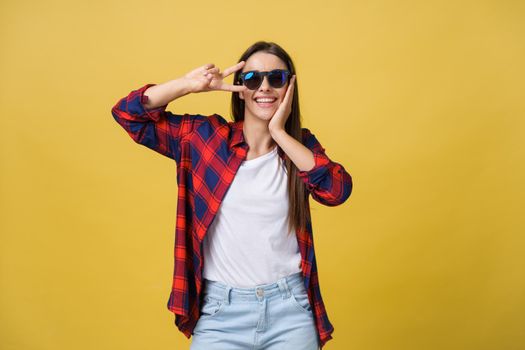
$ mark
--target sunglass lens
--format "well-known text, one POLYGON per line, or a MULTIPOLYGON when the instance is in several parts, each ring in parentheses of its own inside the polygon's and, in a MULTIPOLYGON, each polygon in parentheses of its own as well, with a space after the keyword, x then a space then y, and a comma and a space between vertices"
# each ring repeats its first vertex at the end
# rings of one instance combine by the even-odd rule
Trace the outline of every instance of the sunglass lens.
POLYGON ((255 72, 248 72, 244 77, 244 83, 246 87, 252 90, 256 89, 260 86, 261 82, 261 76, 255 72))
POLYGON ((269 83, 272 87, 277 88, 284 86, 287 80, 287 76, 285 71, 280 70, 276 70, 271 72, 270 72, 268 76, 269 83))

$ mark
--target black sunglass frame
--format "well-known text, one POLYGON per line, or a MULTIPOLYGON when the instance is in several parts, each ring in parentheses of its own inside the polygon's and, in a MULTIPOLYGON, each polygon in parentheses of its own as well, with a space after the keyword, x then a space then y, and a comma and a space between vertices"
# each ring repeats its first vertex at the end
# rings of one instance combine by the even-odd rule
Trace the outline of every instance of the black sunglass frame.
MULTIPOLYGON (((242 72, 239 77, 239 83, 244 84, 246 87, 245 80, 245 76, 250 73, 253 73, 259 80, 260 78, 259 84, 255 87, 250 90, 255 90, 259 88, 261 86, 265 76, 270 76, 270 74, 278 74, 282 76, 282 73, 286 75, 284 82, 281 86, 275 86, 272 84, 270 79, 268 79, 268 83, 274 88, 280 88, 285 85, 288 80, 289 82, 289 80, 291 76, 291 72, 287 70, 281 69, 275 69, 271 71, 264 71, 262 72, 255 70, 250 71, 242 72)), ((247 87, 250 89, 248 86, 247 87)))

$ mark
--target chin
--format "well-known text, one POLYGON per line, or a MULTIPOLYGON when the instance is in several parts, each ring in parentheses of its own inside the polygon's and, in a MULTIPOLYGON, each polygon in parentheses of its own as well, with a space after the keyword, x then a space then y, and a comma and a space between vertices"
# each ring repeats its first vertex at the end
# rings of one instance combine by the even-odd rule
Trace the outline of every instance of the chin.
POLYGON ((252 111, 252 115, 260 119, 266 120, 270 120, 275 113, 275 110, 262 110, 258 109, 254 111, 252 111))
POLYGON ((271 113, 267 113, 256 115, 261 119, 269 121, 272 117, 274 113, 273 114, 273 110, 271 113))

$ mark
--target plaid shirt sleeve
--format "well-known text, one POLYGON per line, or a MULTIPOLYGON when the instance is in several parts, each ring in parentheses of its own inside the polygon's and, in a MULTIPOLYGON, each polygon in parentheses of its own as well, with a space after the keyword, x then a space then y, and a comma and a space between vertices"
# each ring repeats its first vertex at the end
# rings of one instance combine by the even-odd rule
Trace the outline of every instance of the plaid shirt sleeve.
POLYGON ((314 156, 315 164, 313 168, 307 171, 298 171, 298 175, 304 182, 313 199, 322 204, 328 206, 334 206, 339 205, 345 202, 351 194, 353 186, 351 175, 345 169, 342 165, 331 160, 326 154, 324 148, 313 134, 307 128, 303 128, 303 144, 311 150, 314 156))
POLYGON ((117 123, 121 125, 135 142, 151 149, 180 163, 180 142, 182 138, 194 130, 206 117, 202 115, 192 115, 188 114, 180 115, 174 114, 165 110, 168 104, 152 109, 146 109, 144 105, 147 102, 148 98, 144 93, 148 88, 157 84, 147 84, 136 90, 131 91, 128 95, 120 99, 112 109, 112 114, 117 123))

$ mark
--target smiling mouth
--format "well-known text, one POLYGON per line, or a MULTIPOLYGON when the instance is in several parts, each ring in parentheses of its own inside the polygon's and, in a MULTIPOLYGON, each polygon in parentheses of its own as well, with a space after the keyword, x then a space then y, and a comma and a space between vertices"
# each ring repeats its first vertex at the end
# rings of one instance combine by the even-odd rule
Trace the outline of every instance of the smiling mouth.
POLYGON ((255 100, 258 106, 263 107, 270 107, 278 100, 275 98, 256 98, 255 100))

